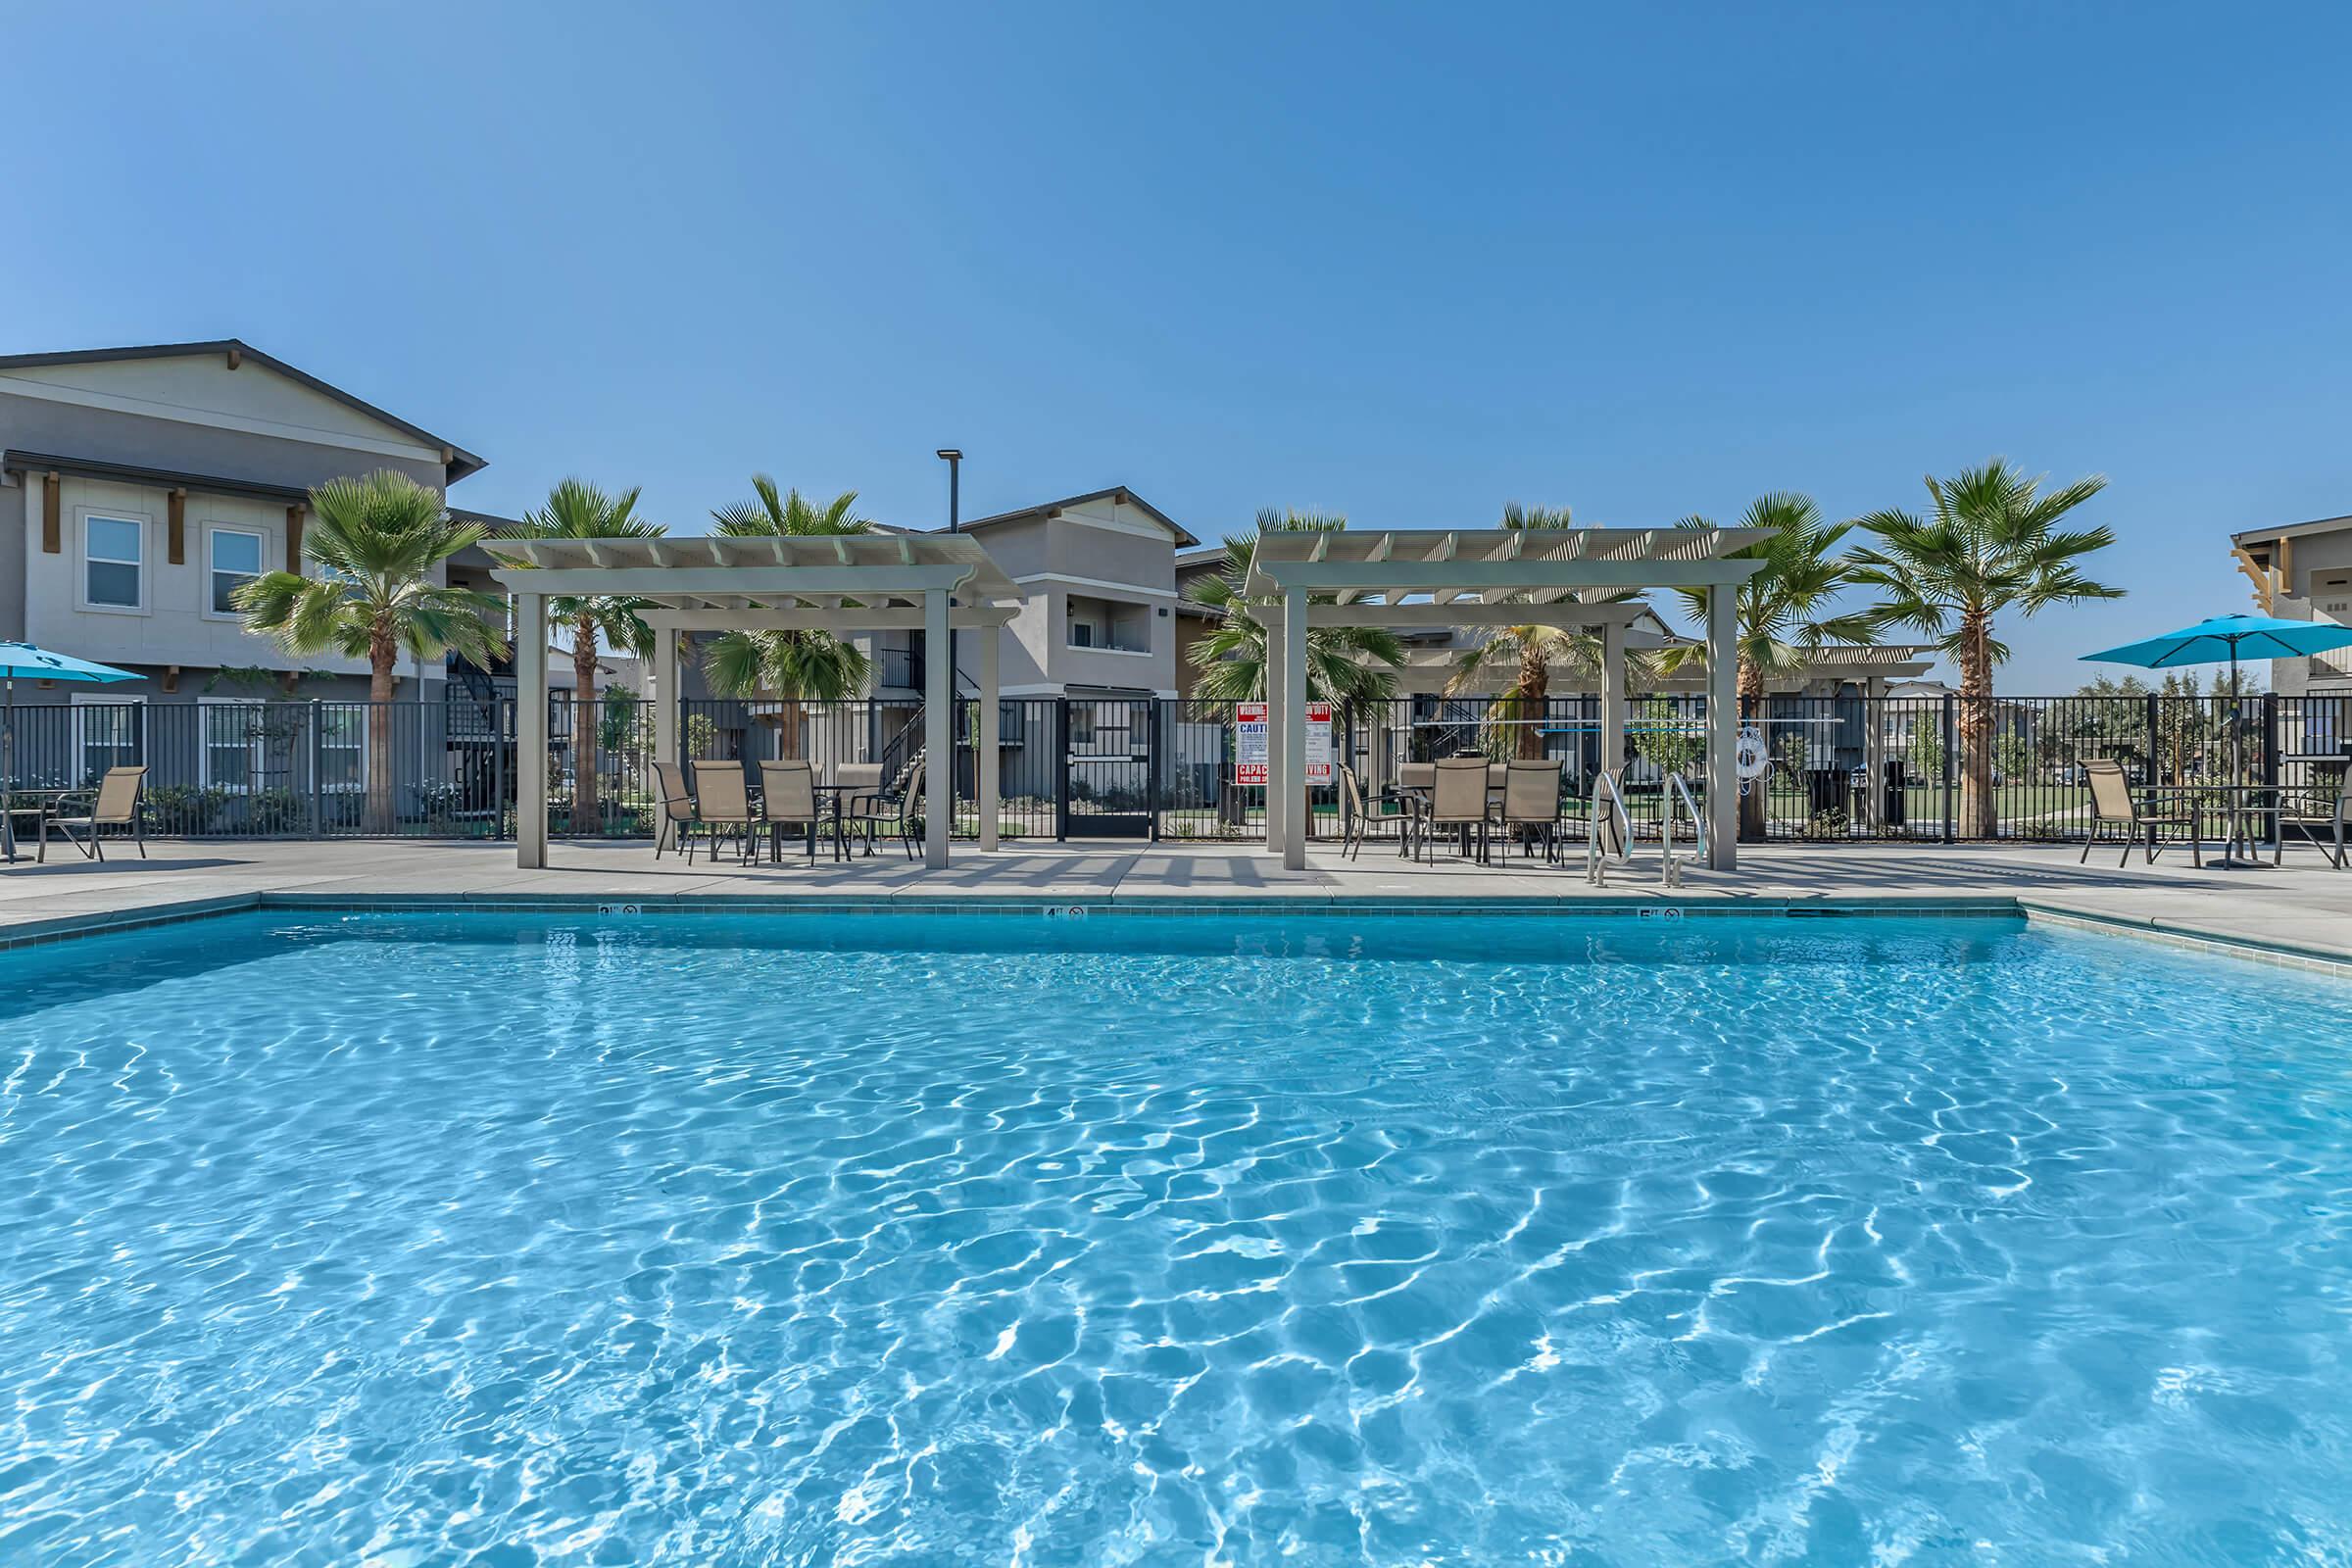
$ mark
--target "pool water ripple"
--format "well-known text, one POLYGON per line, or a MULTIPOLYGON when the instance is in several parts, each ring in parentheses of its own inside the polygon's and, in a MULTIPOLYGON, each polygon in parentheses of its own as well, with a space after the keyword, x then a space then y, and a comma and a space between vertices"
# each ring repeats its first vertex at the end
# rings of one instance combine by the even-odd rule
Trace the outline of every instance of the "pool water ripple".
POLYGON ((2352 1561, 2352 1376, 2347 1376, 2352 998, 2321 978, 2003 921, 1341 919, 668 918, 249 915, 0 956, 0 1563, 107 1564, 1426 1563, 2352 1561))

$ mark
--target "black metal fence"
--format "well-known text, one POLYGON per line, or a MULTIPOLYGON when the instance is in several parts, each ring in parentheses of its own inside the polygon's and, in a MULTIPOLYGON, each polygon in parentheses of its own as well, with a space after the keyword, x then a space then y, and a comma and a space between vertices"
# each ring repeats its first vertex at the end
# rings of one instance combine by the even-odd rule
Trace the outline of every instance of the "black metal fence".
MULTIPOLYGON (((2003 697, 1975 710, 1955 697, 1846 696, 1771 698, 1746 720, 1761 731, 1769 768, 1742 788, 1742 835, 1773 840, 2080 841, 2090 825, 2085 760, 2112 757, 2142 786, 2194 792, 2230 780, 2291 788, 2335 788, 2352 742, 2352 697, 2003 697)), ((515 699, 452 689, 445 702, 85 701, 17 707, 7 771, 19 789, 88 788, 112 764, 145 764, 151 831, 185 837, 513 837, 516 797, 515 699)), ((1266 789, 1236 783, 1239 760, 1232 705, 1148 699, 1008 698, 1000 706, 1001 836, 1009 839, 1262 840, 1266 789)), ((1370 797, 1398 784, 1402 765, 1467 753, 1559 760, 1565 811, 1580 815, 1604 762, 1617 772, 1638 831, 1656 834, 1668 775, 1681 775, 1703 803, 1706 705, 1701 695, 1647 695, 1629 700, 1625 755, 1603 759, 1597 697, 1574 694, 1536 702, 1422 696, 1338 712, 1332 746, 1370 797)), ((896 779, 923 747, 922 703, 910 700, 827 703, 699 701, 680 705, 680 756, 695 760, 807 757, 821 769, 871 762, 896 779)), ((659 811, 652 706, 619 691, 579 706, 562 692, 550 697, 549 830, 567 837, 650 837, 659 811)), ((976 834, 978 705, 964 698, 954 716, 958 835, 976 834)), ((1328 785, 1306 791, 1316 837, 1341 832, 1343 792, 1328 785)))

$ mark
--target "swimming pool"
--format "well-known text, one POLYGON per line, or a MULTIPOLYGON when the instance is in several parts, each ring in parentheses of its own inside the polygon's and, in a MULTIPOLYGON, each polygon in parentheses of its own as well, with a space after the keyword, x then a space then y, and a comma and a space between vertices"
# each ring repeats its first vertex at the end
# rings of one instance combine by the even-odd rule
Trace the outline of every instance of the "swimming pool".
POLYGON ((1422 1563, 2325 1561, 2351 1555, 2352 1004, 2325 978, 2000 919, 1265 917, 301 915, 281 911, 0 953, 0 1562, 48 1564, 1422 1563))

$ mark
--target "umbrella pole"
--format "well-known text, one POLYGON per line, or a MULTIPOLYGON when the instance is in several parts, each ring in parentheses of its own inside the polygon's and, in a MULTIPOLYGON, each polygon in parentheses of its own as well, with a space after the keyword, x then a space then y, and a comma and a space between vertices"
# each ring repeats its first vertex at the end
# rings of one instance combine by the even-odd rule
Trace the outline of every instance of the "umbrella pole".
POLYGON ((5 861, 15 863, 17 853, 13 824, 13 792, 15 787, 14 751, 13 673, 0 682, 5 691, 4 718, 0 718, 0 847, 4 847, 5 861))

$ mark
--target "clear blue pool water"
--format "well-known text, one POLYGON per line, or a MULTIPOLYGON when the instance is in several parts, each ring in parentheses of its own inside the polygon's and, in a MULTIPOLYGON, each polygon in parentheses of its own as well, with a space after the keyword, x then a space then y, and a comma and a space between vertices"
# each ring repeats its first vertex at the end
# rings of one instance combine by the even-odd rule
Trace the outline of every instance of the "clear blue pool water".
POLYGON ((676 917, 621 922, 481 914, 230 918, 0 955, 0 1564, 104 1564, 2106 1563, 2341 1562, 2352 1556, 2352 997, 2316 976, 1995 920, 1370 918, 676 917))

